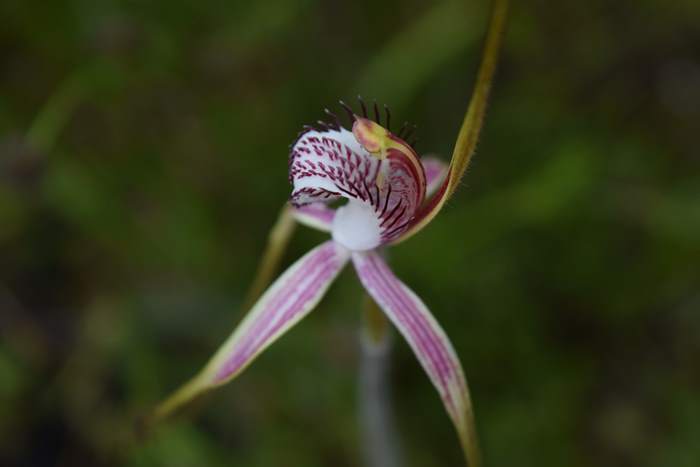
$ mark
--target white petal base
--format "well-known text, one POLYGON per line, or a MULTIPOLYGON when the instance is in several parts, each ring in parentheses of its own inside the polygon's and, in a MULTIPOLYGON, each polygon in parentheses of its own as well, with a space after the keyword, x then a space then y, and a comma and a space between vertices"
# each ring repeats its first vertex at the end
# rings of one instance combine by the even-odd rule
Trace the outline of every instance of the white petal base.
POLYGON ((379 222, 373 206, 367 203, 351 200, 347 204, 337 209, 333 222, 332 231, 333 240, 352 251, 364 251, 373 249, 380 245, 381 241, 381 231, 379 222))

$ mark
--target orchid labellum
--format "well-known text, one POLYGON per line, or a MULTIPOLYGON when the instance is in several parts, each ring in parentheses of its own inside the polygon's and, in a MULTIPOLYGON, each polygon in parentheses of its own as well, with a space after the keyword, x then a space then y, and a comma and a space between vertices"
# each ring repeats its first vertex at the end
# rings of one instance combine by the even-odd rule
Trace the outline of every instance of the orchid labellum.
POLYGON ((497 1, 491 20, 483 59, 472 98, 449 168, 435 159, 419 158, 408 139, 405 126, 395 134, 390 131, 390 113, 386 110, 383 120, 375 103, 372 117, 363 102, 361 116, 342 103, 350 118, 346 128, 334 114, 325 111, 333 118, 314 127, 305 127, 291 148, 289 159, 289 179, 293 187, 290 200, 292 216, 300 223, 330 233, 331 239, 313 249, 297 261, 266 289, 242 321, 201 372, 157 409, 156 418, 161 417, 200 393, 229 381, 240 373, 263 351, 315 308, 341 270, 351 261, 363 287, 408 343, 439 394, 456 428, 470 464, 479 464, 471 404, 462 366, 445 332, 420 298, 396 277, 382 256, 382 250, 410 237, 432 220, 455 189, 472 155, 481 126, 489 87, 493 76, 505 15, 505 1, 497 1))

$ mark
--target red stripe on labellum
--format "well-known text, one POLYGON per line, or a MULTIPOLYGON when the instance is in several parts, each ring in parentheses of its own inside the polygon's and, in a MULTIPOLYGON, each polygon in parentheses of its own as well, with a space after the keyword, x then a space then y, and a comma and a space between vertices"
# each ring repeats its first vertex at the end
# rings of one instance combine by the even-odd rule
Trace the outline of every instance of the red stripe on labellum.
POLYGON ((400 236, 415 215, 424 199, 426 183, 425 174, 419 159, 408 145, 394 135, 390 136, 392 147, 388 150, 386 159, 382 159, 367 152, 349 130, 342 129, 325 131, 309 130, 302 134, 291 149, 289 168, 291 181, 294 187, 291 197, 292 204, 298 207, 315 202, 327 202, 342 197, 371 206, 380 226, 380 242, 386 243, 400 236))

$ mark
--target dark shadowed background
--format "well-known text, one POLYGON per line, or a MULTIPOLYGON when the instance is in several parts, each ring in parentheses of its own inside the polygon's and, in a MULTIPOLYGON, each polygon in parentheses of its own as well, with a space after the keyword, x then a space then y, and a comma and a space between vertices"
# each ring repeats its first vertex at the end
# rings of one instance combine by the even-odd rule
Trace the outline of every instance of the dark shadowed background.
MULTIPOLYGON (((133 437, 134 420, 200 368, 242 316, 241 304, 269 230, 290 191, 287 179, 287 147, 304 124, 317 120, 323 108, 358 94, 389 104, 395 119, 418 124, 419 151, 449 158, 476 72, 488 6, 486 1, 168 1, 132 2, 73 0, 47 2, 3 0, 0 13, 0 464, 11 466, 360 466, 362 461, 356 410, 357 348, 361 289, 352 271, 346 271, 316 312, 270 349, 236 381, 208 396, 140 442, 133 437)), ((396 273, 424 299, 452 338, 470 381, 487 466, 607 466, 692 467, 700 465, 700 6, 697 0, 545 1, 516 2, 478 153, 460 190, 433 224, 390 254, 396 273)), ((456 435, 430 383, 402 339, 396 339, 392 378, 398 423, 409 467, 463 465, 456 435)), ((284 259, 285 266, 325 237, 301 227, 284 259)))

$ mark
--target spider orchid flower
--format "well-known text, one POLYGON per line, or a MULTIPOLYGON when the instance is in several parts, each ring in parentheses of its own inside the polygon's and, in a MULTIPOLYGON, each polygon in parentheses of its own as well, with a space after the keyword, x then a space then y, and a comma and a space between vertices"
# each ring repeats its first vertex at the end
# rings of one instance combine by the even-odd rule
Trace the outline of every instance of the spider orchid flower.
POLYGON ((390 131, 390 115, 387 109, 383 123, 376 103, 372 119, 362 101, 362 115, 358 115, 341 102, 350 117, 350 126, 344 127, 336 116, 327 110, 331 122, 321 122, 315 127, 305 127, 291 147, 289 159, 289 179, 292 185, 290 202, 293 216, 298 222, 329 233, 331 238, 304 255, 275 280, 260 297, 242 321, 199 374, 158 407, 152 417, 161 418, 199 394, 229 381, 241 373, 262 352, 314 309, 343 268, 351 261, 361 283, 377 305, 405 339, 440 395, 447 412, 453 422, 470 465, 479 465, 471 403, 461 363, 445 332, 421 299, 394 274, 382 256, 383 250, 412 236, 432 220, 455 190, 473 153, 481 126, 503 31, 507 4, 506 0, 496 0, 485 44, 485 49, 471 100, 449 167, 432 158, 419 158, 412 145, 407 142, 410 135, 405 126, 395 134, 390 131))
POLYGON ((366 290, 406 340, 440 394, 448 413, 461 435, 466 436, 466 418, 471 412, 467 387, 461 364, 447 336, 421 299, 397 278, 381 255, 381 250, 399 241, 438 204, 425 201, 430 192, 438 191, 435 196, 445 196, 447 166, 435 159, 427 158, 421 161, 411 146, 375 121, 350 113, 353 123, 351 131, 337 123, 325 124, 317 129, 307 127, 292 146, 289 162, 289 179, 293 186, 291 201, 295 218, 301 223, 331 233, 331 239, 314 248, 296 262, 270 286, 196 379, 202 387, 218 386, 232 379, 242 371, 265 349, 314 309, 334 280, 348 262, 352 262, 360 280, 366 290), (347 203, 334 210, 327 204, 342 199, 347 203))
POLYGON ((350 113, 353 123, 351 131, 334 122, 315 128, 307 127, 292 146, 289 161, 289 178, 293 188, 291 196, 292 214, 299 223, 330 233, 331 239, 314 248, 288 268, 262 295, 239 325, 198 376, 183 388, 187 398, 227 382, 239 374, 263 351, 315 308, 331 284, 347 263, 352 262, 362 285, 406 340, 437 390, 464 443, 467 437, 471 407, 462 366, 446 334, 420 298, 396 277, 381 255, 383 249, 404 239, 420 221, 439 205, 438 197, 445 197, 448 167, 437 159, 418 157, 412 146, 373 120, 350 113), (328 203, 345 199, 346 203, 334 210, 328 203), (425 199, 435 192, 430 202, 425 199))

